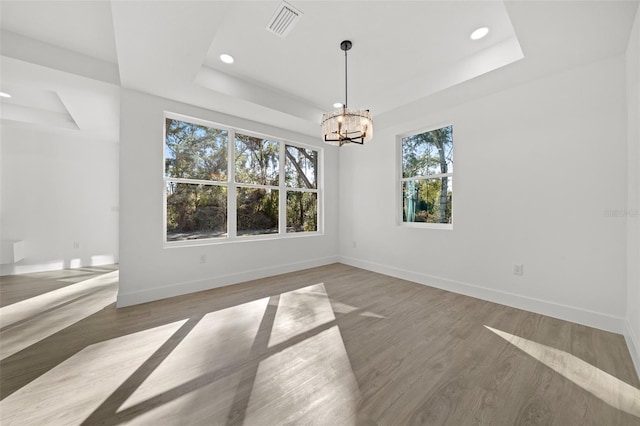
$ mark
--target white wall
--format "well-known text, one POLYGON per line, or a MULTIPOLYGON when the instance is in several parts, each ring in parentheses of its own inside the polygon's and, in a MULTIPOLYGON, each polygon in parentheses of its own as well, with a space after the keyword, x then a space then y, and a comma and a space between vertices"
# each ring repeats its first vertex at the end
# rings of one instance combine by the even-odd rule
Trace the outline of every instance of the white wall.
POLYGON ((638 10, 627 50, 627 97, 628 159, 627 218, 627 311, 625 327, 625 336, 638 373, 640 375, 640 237, 640 97, 640 8, 638 10))
POLYGON ((421 119, 377 130, 374 140, 364 147, 350 147, 340 152, 340 256, 345 263, 521 308, 621 333, 625 311, 626 275, 625 218, 607 217, 605 210, 623 209, 626 204, 626 131, 625 58, 621 56, 543 78, 435 113, 426 111, 421 119), (395 226, 397 181, 396 134, 446 123, 454 124, 454 175, 453 230, 417 229, 395 226), (524 276, 513 276, 511 266, 516 263, 524 264, 524 276))
POLYGON ((121 93, 120 184, 120 288, 118 296, 118 307, 220 286, 305 268, 335 262, 337 257, 337 149, 323 146, 318 138, 313 138, 173 101, 123 89, 121 93), (272 240, 244 241, 185 247, 164 248, 163 207, 163 132, 165 111, 172 112, 324 148, 325 234, 272 240), (200 263, 200 255, 206 255, 207 263, 200 263))
POLYGON ((5 123, 1 126, 1 235, 3 240, 23 240, 25 244, 25 259, 13 264, 3 264, 0 271, 3 275, 116 263, 118 258, 117 229, 117 162, 118 150, 117 143, 93 138, 80 131, 67 131, 27 125, 5 123), (79 243, 79 247, 74 249, 74 242, 79 243))

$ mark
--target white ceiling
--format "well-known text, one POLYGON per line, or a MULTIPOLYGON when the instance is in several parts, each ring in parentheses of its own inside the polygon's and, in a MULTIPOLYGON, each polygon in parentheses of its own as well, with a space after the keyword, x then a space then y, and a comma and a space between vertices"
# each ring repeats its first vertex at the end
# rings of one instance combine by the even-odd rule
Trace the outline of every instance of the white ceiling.
MULTIPOLYGON (((516 38, 503 2, 387 2, 371 2, 364 6, 362 2, 301 2, 297 4, 303 13, 302 17, 285 39, 266 32, 265 27, 277 4, 273 2, 252 3, 237 2, 225 12, 227 17, 217 29, 204 61, 205 66, 265 85, 290 94, 296 94, 322 110, 332 108, 333 102, 344 102, 344 56, 338 45, 344 39, 352 40, 354 46, 349 53, 350 89, 349 96, 355 108, 366 107, 379 112, 397 107, 402 101, 396 99, 389 104, 389 96, 406 82, 415 87, 426 75, 445 69, 451 71, 462 61, 502 42, 516 38), (469 39, 470 32, 481 26, 489 26, 491 31, 488 37, 479 41, 469 39), (219 61, 219 55, 224 52, 232 54, 237 60, 231 67, 219 61)), ((521 56, 518 48, 514 55, 518 60, 521 56)))
POLYGON ((117 62, 111 13, 110 1, 23 1, 19 2, 7 1, 2 1, 1 18, 2 29, 19 34, 92 57, 113 63, 117 62))
POLYGON ((118 89, 122 86, 316 136, 322 112, 332 109, 332 103, 344 101, 344 55, 338 45, 346 38, 354 43, 349 55, 349 107, 371 109, 376 125, 388 125, 410 115, 413 107, 437 98, 441 105, 475 95, 624 52, 638 1, 370 1, 289 1, 304 13, 285 39, 264 30, 280 1, 55 1, 0 1, 2 91, 14 91, 14 98, 2 101, 2 121, 20 121, 80 129, 112 129, 108 136, 117 139, 118 89), (479 41, 469 40, 469 33, 479 26, 491 27, 490 35, 479 41), (236 60, 232 65, 223 64, 217 57, 223 52, 232 54, 236 60), (41 116, 23 113, 30 108, 39 111, 41 116), (43 120, 42 111, 49 114, 49 120, 43 120))

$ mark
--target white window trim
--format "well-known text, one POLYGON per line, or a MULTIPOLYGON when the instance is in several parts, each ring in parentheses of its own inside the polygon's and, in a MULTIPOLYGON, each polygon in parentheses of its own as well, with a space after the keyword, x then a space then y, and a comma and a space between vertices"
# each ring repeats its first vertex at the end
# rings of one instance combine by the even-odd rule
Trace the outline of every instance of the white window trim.
POLYGON ((402 139, 406 137, 439 129, 450 126, 455 127, 452 121, 446 121, 423 128, 420 128, 416 130, 405 132, 396 136, 396 163, 397 171, 396 198, 395 208, 396 214, 396 225, 400 227, 442 230, 453 230, 454 212, 452 212, 452 223, 404 222, 402 213, 403 207, 403 182, 410 181, 415 181, 433 179, 445 177, 450 177, 453 179, 453 172, 448 173, 424 176, 414 176, 407 178, 403 178, 403 172, 402 139))
POLYGON ((324 235, 324 149, 319 147, 279 137, 233 127, 218 123, 166 111, 163 116, 162 163, 163 209, 163 244, 165 248, 226 244, 251 241, 312 237, 324 235), (165 153, 166 127, 164 123, 167 118, 228 131, 227 160, 227 181, 213 181, 194 179, 172 178, 166 177, 166 160, 165 153), (223 186, 227 186, 227 237, 222 237, 191 240, 167 241, 167 182, 171 182, 223 186), (279 186, 235 182, 235 132, 245 135, 264 139, 279 143, 279 186), (278 190, 279 202, 278 233, 246 236, 237 236, 237 187, 260 188, 278 190), (286 146, 292 146, 312 150, 318 153, 316 184, 316 189, 288 187, 285 183, 286 146), (286 192, 308 192, 317 194, 316 215, 317 213, 317 231, 286 233, 286 192))

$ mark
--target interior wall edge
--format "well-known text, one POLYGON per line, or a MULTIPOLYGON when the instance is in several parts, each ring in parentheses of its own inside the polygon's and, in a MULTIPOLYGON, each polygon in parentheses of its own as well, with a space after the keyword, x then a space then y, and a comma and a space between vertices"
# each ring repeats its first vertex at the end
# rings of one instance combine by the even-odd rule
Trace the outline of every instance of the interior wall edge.
POLYGON ((640 380, 640 337, 635 334, 631 324, 628 319, 625 319, 624 324, 624 332, 623 334, 635 368, 636 374, 640 380))
POLYGON ((340 256, 340 262, 345 264, 402 279, 472 297, 555 318, 623 335, 624 327, 624 318, 571 306, 559 304, 553 302, 495 290, 464 282, 456 281, 382 264, 345 256, 340 256))
POLYGON ((117 308, 121 308, 134 305, 212 289, 231 285, 253 280, 265 278, 277 275, 335 263, 339 261, 338 256, 329 256, 320 258, 312 259, 265 268, 261 268, 199 280, 188 281, 167 286, 142 290, 126 293, 118 292, 116 303, 117 308))

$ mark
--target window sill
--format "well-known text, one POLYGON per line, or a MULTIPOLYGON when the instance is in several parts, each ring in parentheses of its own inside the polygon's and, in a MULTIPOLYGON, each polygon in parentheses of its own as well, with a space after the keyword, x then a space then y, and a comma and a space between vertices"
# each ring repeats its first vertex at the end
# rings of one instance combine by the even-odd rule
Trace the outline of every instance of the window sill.
POLYGON ((412 228, 433 229, 442 230, 453 230, 453 224, 430 223, 418 222, 403 222, 397 225, 401 227, 412 228))
POLYGON ((288 239, 292 239, 314 237, 323 236, 323 232, 299 232, 301 233, 278 234, 262 235, 239 237, 232 238, 226 237, 195 240, 171 241, 164 241, 164 249, 200 246, 221 245, 238 243, 264 241, 272 241, 288 239))

